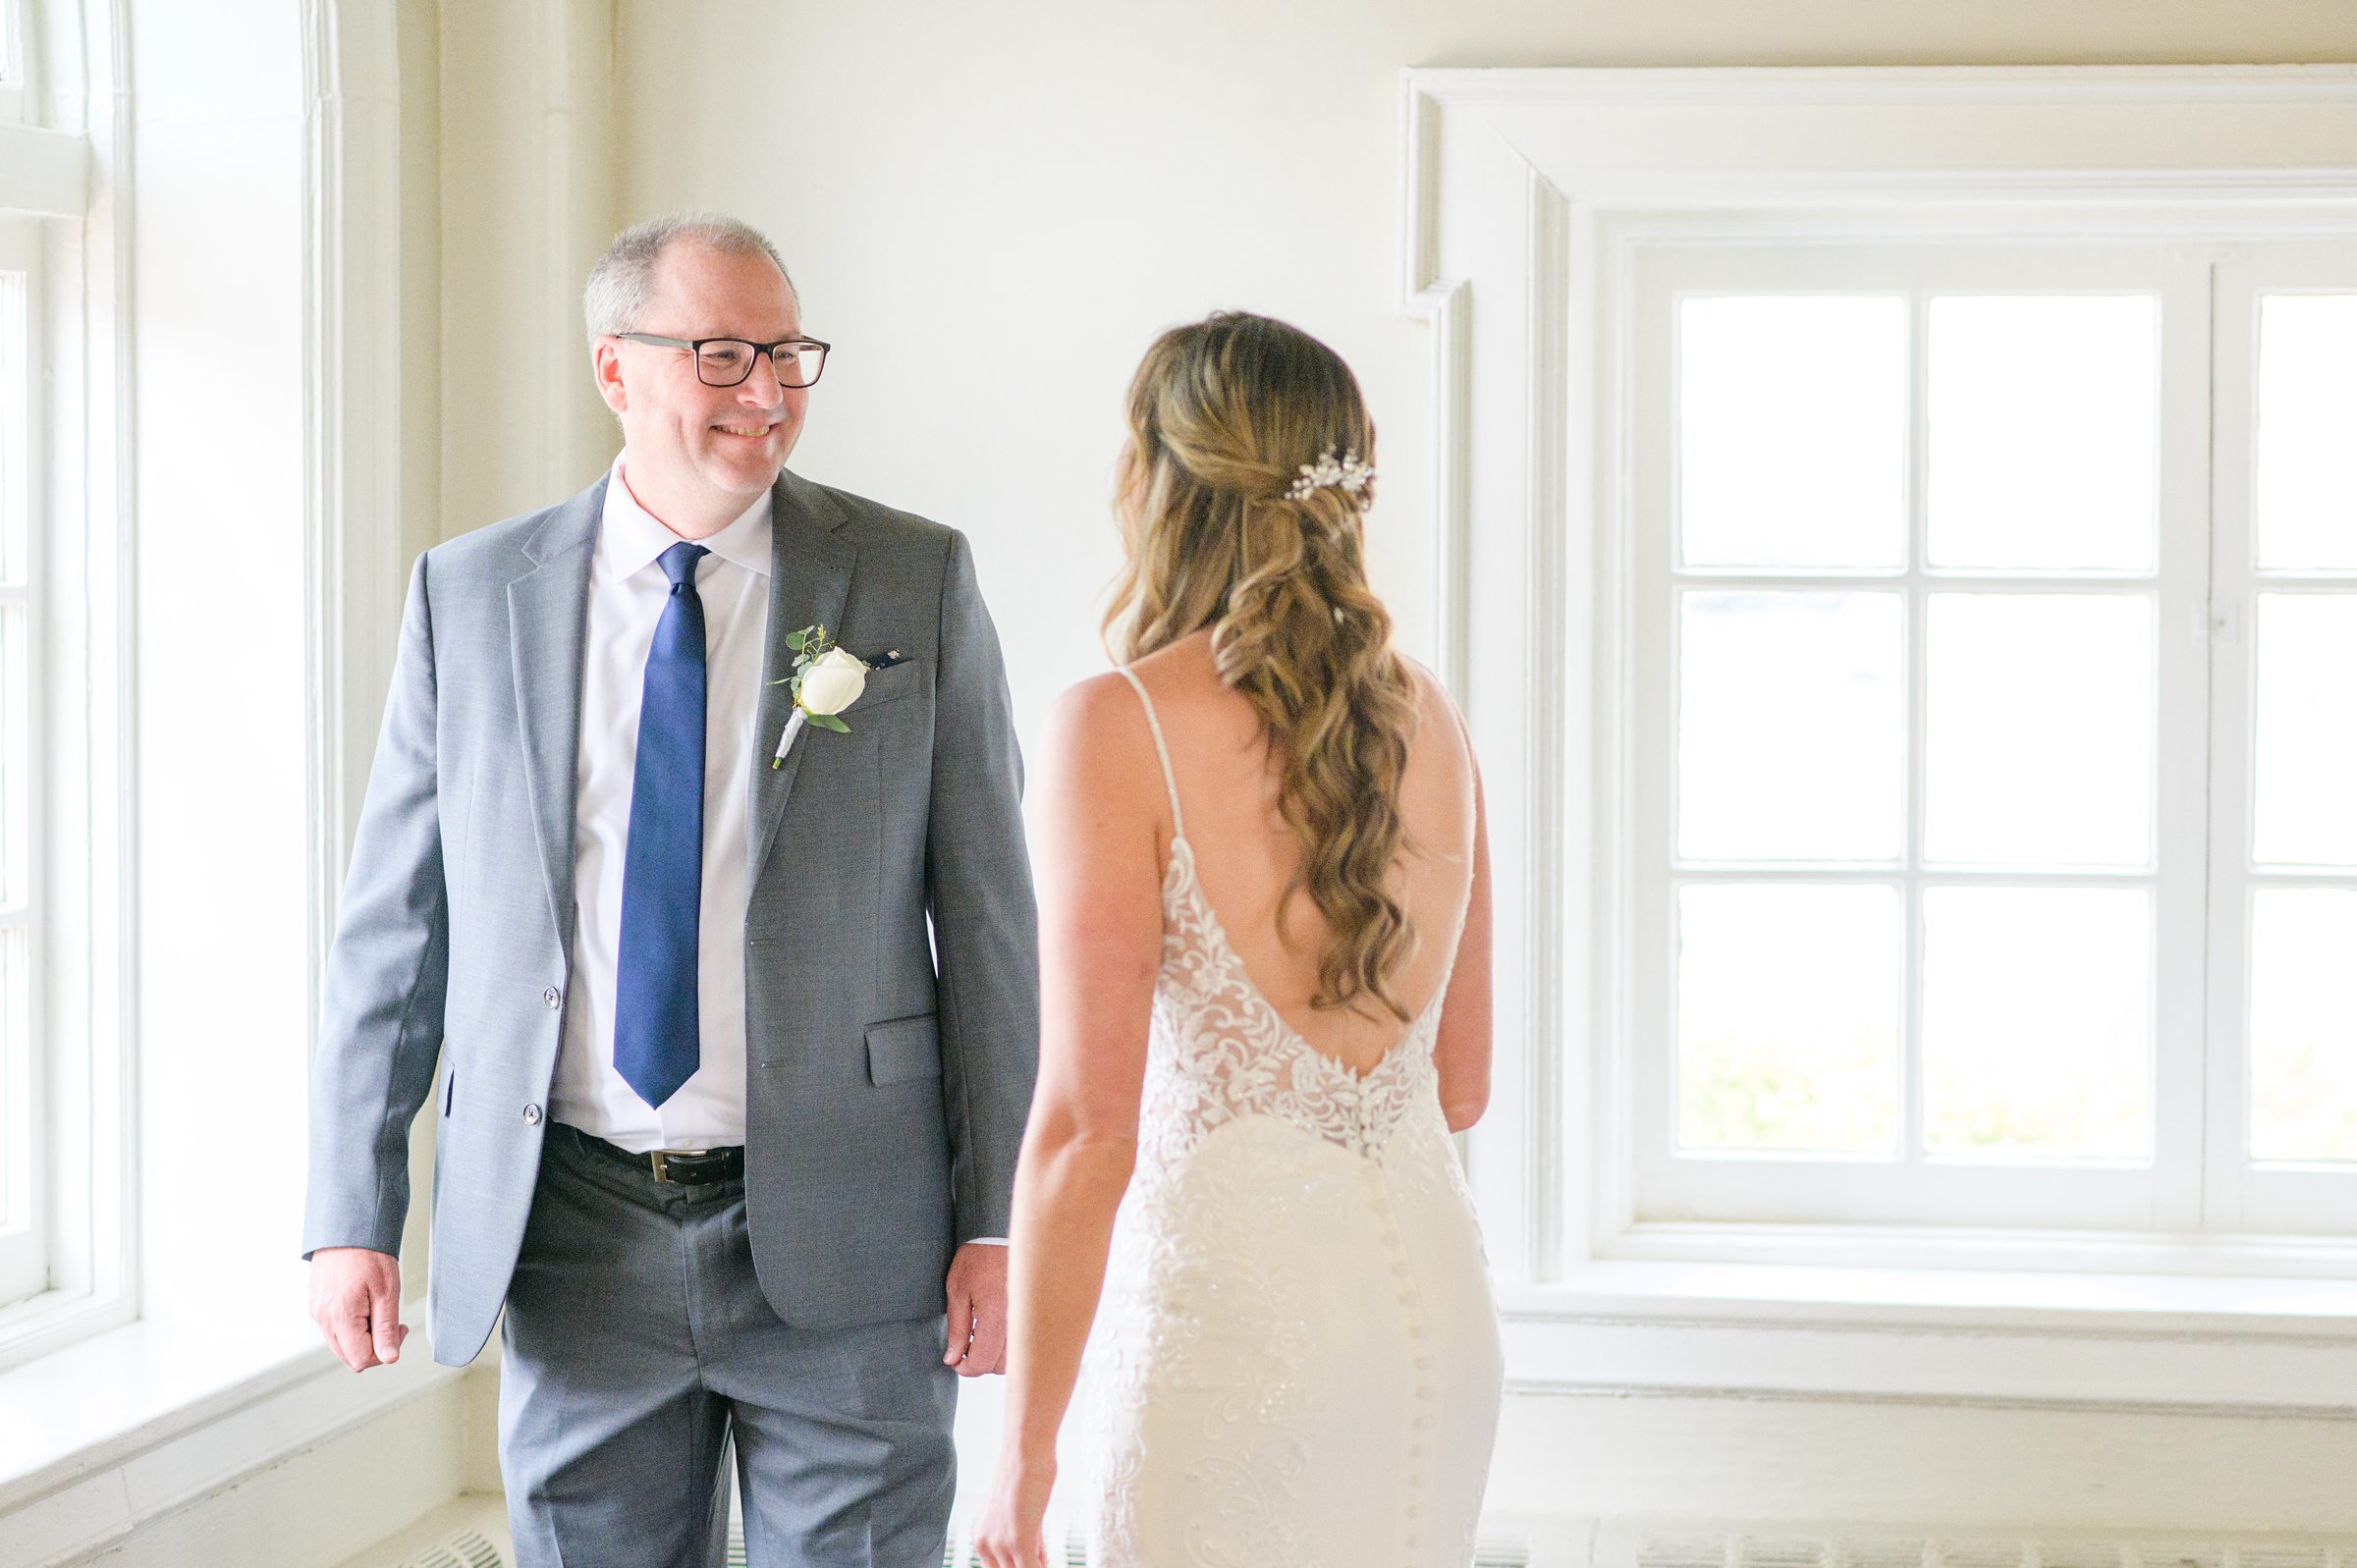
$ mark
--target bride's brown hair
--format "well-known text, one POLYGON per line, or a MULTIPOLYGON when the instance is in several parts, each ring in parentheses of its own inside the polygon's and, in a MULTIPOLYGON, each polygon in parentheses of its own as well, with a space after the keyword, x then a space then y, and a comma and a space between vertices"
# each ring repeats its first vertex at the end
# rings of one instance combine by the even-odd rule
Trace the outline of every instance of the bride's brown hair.
POLYGON ((1364 577, 1362 523, 1374 487, 1318 486, 1297 499, 1289 493, 1303 468, 1329 456, 1373 462, 1374 429, 1352 372, 1329 347, 1288 324, 1255 314, 1225 312, 1168 332, 1147 351, 1127 393, 1128 439, 1121 459, 1116 499, 1127 555, 1103 625, 1110 652, 1124 665, 1208 626, 1217 676, 1253 706, 1280 775, 1279 808, 1300 843, 1300 866, 1287 892, 1305 891, 1330 927, 1314 1007, 1344 1007, 1370 997, 1402 1022, 1409 1018, 1390 985, 1415 949, 1416 935, 1392 885, 1393 866, 1408 845, 1398 796, 1418 709, 1411 676, 1390 647, 1391 620, 1364 577))

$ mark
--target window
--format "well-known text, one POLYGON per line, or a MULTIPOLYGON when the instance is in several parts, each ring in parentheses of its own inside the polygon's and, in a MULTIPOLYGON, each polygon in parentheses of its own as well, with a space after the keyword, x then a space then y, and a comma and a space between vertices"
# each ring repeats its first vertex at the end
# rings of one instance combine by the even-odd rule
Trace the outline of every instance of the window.
POLYGON ((33 892, 30 828, 34 803, 30 764, 31 699, 38 679, 29 656, 36 643, 27 520, 29 486, 27 411, 33 372, 28 302, 35 274, 29 225, 0 223, 0 1305, 30 1295, 46 1285, 45 1206, 35 1108, 42 1079, 33 1057, 35 944, 39 910, 33 892))
POLYGON ((1962 1225, 2178 1233, 2357 1233, 2357 247, 2330 243, 1973 243, 1951 236, 1913 244, 1658 244, 1634 253, 1631 713, 1636 721, 1630 991, 1636 1219, 1962 1225))
POLYGON ((112 29, 92 27, 70 0, 0 0, 0 1366, 128 1315, 129 1254, 122 1211, 129 1097, 126 1091, 126 676, 120 436, 127 423, 113 350, 122 340, 119 216, 105 200, 116 133, 107 86, 112 29), (90 113, 95 128, 40 120, 90 113))
POLYGON ((1434 324, 1438 664, 1464 703, 1490 789, 1499 937, 1494 1111, 1469 1137, 1468 1169, 1496 1271, 1541 1318, 1724 1294, 1768 1317, 1798 1299, 2078 1308, 2084 1288, 2023 1282, 2042 1270, 2239 1275, 2236 1312, 2281 1308, 2256 1281, 2310 1276, 2300 1301, 2337 1312, 2357 1252, 2357 189, 2339 152, 2357 117, 2357 71, 2033 69, 1412 72, 1406 96, 1403 303, 1434 324), (1933 1267, 2004 1271, 1944 1285, 1933 1267))

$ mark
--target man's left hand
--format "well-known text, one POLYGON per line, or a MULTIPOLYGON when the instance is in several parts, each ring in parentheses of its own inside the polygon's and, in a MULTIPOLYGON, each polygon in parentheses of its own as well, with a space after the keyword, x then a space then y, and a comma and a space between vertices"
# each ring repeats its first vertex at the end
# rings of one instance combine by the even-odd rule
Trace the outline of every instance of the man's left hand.
POLYGON ((1004 1373, 1008 1330, 1008 1246, 970 1241, 957 1249, 947 1278, 948 1344, 944 1360, 965 1378, 1004 1373))

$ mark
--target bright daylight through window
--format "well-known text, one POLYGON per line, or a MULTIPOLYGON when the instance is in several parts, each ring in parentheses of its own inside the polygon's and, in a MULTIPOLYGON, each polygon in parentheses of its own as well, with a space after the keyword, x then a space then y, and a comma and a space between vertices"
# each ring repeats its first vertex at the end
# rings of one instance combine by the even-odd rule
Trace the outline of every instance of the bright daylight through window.
POLYGON ((45 1283, 46 1268, 36 1208, 33 1069, 31 1047, 31 957, 35 915, 29 873, 30 597, 27 520, 27 281, 21 250, 28 242, 21 226, 0 224, 0 1306, 33 1293, 45 1283))
POLYGON ((1652 1079, 1636 1134, 1642 1218, 2094 1225, 2126 1229, 2289 1230, 2329 1208, 2314 1185, 2276 1205, 2265 1179, 2357 1184, 2357 255, 2326 245, 2210 253, 2119 246, 1663 247, 1636 272, 1638 837, 1633 989, 1652 1079))

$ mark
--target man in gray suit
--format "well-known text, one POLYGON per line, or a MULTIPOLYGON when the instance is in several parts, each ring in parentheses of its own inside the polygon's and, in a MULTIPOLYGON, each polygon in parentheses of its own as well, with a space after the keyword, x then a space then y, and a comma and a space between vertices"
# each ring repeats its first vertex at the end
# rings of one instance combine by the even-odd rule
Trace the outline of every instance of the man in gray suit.
POLYGON ((592 271, 585 300, 597 382, 626 438, 612 472, 571 501, 450 540, 419 559, 333 948, 314 1084, 306 1229, 314 1318, 355 1371, 397 1358, 408 1129, 430 1093, 439 1118, 427 1319, 437 1361, 475 1357, 505 1305, 500 1452, 521 1564, 630 1568, 718 1563, 733 1440, 752 1563, 914 1565, 941 1561, 952 1493, 955 1378, 1003 1370, 1011 1184, 1037 1059, 1036 927, 1018 806, 1020 769, 999 645, 959 533, 783 471, 828 350, 802 334, 796 295, 772 245, 734 220, 687 217, 627 231, 592 271), (790 674, 818 633, 868 668, 828 681, 861 690, 836 721, 795 725, 790 674))

